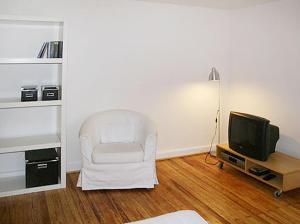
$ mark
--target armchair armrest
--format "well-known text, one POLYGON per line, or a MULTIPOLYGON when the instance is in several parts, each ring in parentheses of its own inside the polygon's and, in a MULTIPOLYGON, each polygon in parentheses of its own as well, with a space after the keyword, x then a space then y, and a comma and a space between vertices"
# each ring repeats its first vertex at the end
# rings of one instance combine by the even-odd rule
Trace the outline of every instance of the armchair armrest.
POLYGON ((88 136, 80 136, 81 152, 83 160, 83 163, 87 162, 90 163, 92 162, 92 157, 93 147, 94 147, 92 143, 92 142, 88 136))
POLYGON ((87 162, 90 163, 92 162, 92 158, 91 156, 94 148, 96 144, 95 134, 96 134, 94 130, 94 126, 90 119, 88 121, 83 124, 80 129, 79 135, 81 147, 81 152, 83 160, 83 163, 87 162))
POLYGON ((156 133, 154 134, 149 134, 146 139, 144 147, 144 161, 146 161, 152 158, 156 159, 154 158, 156 157, 157 141, 157 135, 156 133))
POLYGON ((155 159, 156 150, 157 146, 157 133, 155 125, 150 121, 148 121, 139 135, 137 141, 143 146, 144 152, 144 161, 146 161, 153 158, 155 159))

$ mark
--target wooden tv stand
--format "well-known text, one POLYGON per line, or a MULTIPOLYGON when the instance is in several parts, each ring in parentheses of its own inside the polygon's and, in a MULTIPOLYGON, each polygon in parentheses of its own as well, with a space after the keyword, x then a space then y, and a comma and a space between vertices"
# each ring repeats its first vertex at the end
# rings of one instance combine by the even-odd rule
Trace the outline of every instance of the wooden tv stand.
POLYGON ((272 153, 269 157, 267 161, 259 161, 248 157, 236 152, 229 148, 228 144, 217 144, 217 159, 220 161, 219 166, 222 169, 224 164, 228 165, 254 178, 275 188, 274 197, 280 197, 283 192, 298 188, 300 187, 300 159, 297 159, 280 152, 272 153), (249 172, 249 168, 254 167, 263 167, 269 169, 273 174, 277 175, 275 178, 268 181, 262 179, 265 176, 257 176, 249 172), (224 153, 228 152, 243 159, 244 163, 237 164, 233 161, 228 161, 228 159, 224 158, 224 153))

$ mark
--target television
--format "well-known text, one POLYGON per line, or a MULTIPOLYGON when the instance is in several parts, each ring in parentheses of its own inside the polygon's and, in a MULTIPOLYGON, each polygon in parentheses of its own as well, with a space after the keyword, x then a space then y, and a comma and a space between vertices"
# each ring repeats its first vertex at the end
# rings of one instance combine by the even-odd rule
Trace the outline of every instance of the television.
POLYGON ((236 112, 230 112, 229 125, 228 131, 229 141, 229 147, 233 150, 243 155, 262 161, 266 161, 269 155, 275 151, 276 144, 279 139, 279 128, 276 126, 270 124, 270 121, 264 118, 248 114, 236 112))

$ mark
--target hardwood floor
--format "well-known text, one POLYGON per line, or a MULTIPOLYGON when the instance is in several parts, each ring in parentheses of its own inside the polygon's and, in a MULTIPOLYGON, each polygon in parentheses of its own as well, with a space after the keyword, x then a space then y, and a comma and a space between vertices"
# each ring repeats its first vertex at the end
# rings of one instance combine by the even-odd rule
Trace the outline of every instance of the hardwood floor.
POLYGON ((141 189, 137 190, 107 190, 83 192, 76 187, 78 173, 67 174, 67 188, 65 189, 4 198, 0 198, 0 224, 58 223, 69 224, 77 223, 88 224, 105 223, 109 224, 130 222, 179 210, 188 209, 194 210, 211 223, 280 223, 293 224, 300 223, 300 189, 285 193, 278 200, 272 196, 273 189, 227 166, 223 170, 219 170, 217 166, 208 165, 204 163, 204 155, 199 155, 167 160, 157 162, 157 170, 160 183, 154 190, 141 189))

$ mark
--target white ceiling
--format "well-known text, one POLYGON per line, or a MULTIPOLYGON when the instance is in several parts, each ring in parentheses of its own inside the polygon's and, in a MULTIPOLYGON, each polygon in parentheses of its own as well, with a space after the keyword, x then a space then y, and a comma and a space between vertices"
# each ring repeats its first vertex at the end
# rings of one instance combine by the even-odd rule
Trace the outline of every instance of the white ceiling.
POLYGON ((184 5, 197 6, 207 7, 212 8, 227 9, 231 9, 247 7, 265 3, 273 1, 278 1, 276 0, 138 0, 141 1, 155 2, 162 3, 167 3, 184 5))

